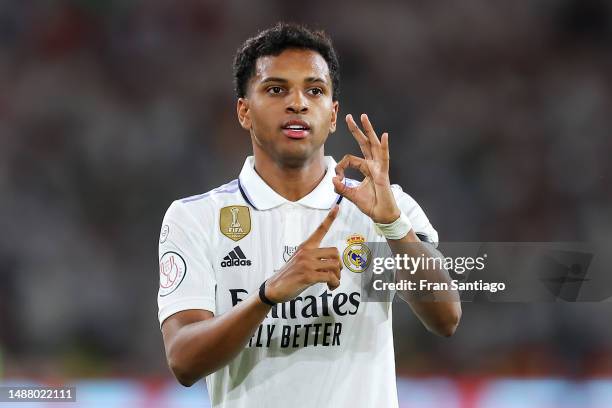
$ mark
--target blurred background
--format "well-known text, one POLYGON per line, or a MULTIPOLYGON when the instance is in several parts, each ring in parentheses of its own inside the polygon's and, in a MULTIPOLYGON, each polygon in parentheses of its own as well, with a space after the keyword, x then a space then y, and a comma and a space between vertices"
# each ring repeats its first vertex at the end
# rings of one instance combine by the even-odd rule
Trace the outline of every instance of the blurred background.
MULTIPOLYGON (((118 0, 0 1, 0 362, 0 381, 6 383, 77 384, 82 406, 207 406, 203 382, 189 389, 180 388, 167 369, 157 317, 158 260, 157 245, 163 213, 174 199, 204 192, 235 178, 251 148, 248 134, 237 124, 231 67, 234 53, 244 40, 280 20, 302 22, 330 33, 341 60, 340 114, 368 112, 377 130, 390 132, 392 178, 421 204, 443 241, 573 241, 612 242, 612 2, 604 0, 537 0, 518 2, 484 0, 291 2, 118 0)), ((464 304, 463 320, 455 336, 444 340, 427 333, 405 306, 397 304, 394 321, 399 389, 403 407, 612 407, 612 303, 606 303, 464 304)), ((326 153, 338 157, 359 151, 345 125, 327 143, 326 153)))

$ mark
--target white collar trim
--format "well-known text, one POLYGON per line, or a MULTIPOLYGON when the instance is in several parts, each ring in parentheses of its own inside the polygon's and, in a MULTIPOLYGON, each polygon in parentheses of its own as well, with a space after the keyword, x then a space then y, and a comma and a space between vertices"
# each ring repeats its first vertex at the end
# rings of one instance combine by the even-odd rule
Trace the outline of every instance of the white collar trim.
MULTIPOLYGON (((247 200, 256 210, 268 210, 290 202, 275 191, 261 178, 254 168, 254 156, 248 156, 239 175, 239 185, 247 200)), ((325 162, 327 168, 326 173, 321 181, 315 188, 315 189, 295 203, 305 207, 320 209, 329 209, 338 201, 339 196, 334 190, 332 179, 335 175, 335 171, 336 161, 330 156, 325 156, 325 162)))

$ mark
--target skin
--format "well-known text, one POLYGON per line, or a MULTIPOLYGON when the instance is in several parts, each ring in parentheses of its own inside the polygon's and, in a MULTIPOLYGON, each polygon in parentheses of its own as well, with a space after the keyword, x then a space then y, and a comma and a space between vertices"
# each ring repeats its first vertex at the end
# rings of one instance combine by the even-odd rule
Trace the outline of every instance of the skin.
MULTIPOLYGON (((339 104, 332 97, 332 84, 327 64, 321 55, 314 51, 297 49, 287 49, 278 55, 261 57, 256 62, 255 75, 250 79, 246 97, 238 99, 236 108, 239 124, 250 134, 255 160, 255 169, 265 182, 280 195, 291 201, 296 201, 310 193, 323 178, 326 170, 324 160, 324 144, 328 136, 335 131, 339 104), (308 137, 298 140, 289 138, 282 131, 282 125, 289 119, 307 120, 311 129, 308 137)), ((202 310, 186 310, 170 316, 161 326, 169 366, 181 384, 188 386, 229 363, 243 349, 271 308, 259 299, 258 292, 222 315, 214 316, 211 312, 202 310)), ((346 115, 346 124, 362 150, 363 158, 347 155, 338 163, 333 181, 336 191, 352 202, 365 214, 377 223, 391 223, 399 217, 400 212, 390 187, 389 176, 389 145, 387 132, 378 138, 367 116, 361 115, 362 132, 351 115, 346 115), (342 183, 344 172, 349 167, 356 168, 364 174, 364 180, 358 187, 350 188, 342 183)), ((311 285, 324 281, 332 291, 339 286, 342 266, 339 251, 335 247, 319 248, 320 243, 338 214, 338 207, 334 206, 323 221, 283 267, 266 282, 266 296, 274 302, 284 302, 294 298, 311 285)), ((461 314, 459 303, 455 301, 425 303, 416 299, 404 297, 428 330, 446 337, 454 332, 461 314)), ((417 256, 421 253, 431 256, 439 255, 432 246, 422 243, 411 229, 408 235, 400 240, 387 240, 393 252, 417 256)), ((426 275, 429 280, 449 281, 447 271, 418 271, 411 279, 419 279, 426 275)))
POLYGON ((289 49, 276 56, 267 56, 259 58, 256 63, 255 74, 250 80, 246 98, 240 98, 237 103, 237 114, 240 125, 250 133, 255 161, 255 169, 265 182, 282 196, 292 201, 296 201, 305 196, 316 187, 325 174, 324 151, 324 144, 329 134, 335 132, 339 103, 332 100, 332 83, 327 64, 321 55, 313 51, 289 49), (310 134, 307 138, 299 140, 289 139, 282 131, 281 126, 289 119, 299 119, 307 121, 311 127, 310 134))
MULTIPOLYGON (((389 176, 389 134, 384 132, 379 139, 367 115, 361 114, 363 132, 357 125, 350 114, 346 118, 348 127, 359 145, 364 157, 360 158, 352 155, 347 155, 338 163, 333 181, 336 191, 351 201, 375 222, 385 224, 395 221, 401 214, 391 190, 389 176), (359 186, 350 188, 342 183, 345 168, 356 168, 363 174, 364 179, 359 186)), ((430 332, 446 337, 454 334, 462 314, 458 291, 443 291, 419 292, 397 291, 398 295, 407 302, 413 311, 430 332)), ((398 240, 386 239, 393 254, 406 254, 411 257, 418 257, 423 254, 430 259, 444 256, 431 245, 421 242, 412 228, 406 236, 398 240)), ((396 273, 396 280, 410 280, 416 282, 422 279, 432 282, 450 283, 449 273, 443 269, 421 269, 411 272, 399 269, 396 273)))

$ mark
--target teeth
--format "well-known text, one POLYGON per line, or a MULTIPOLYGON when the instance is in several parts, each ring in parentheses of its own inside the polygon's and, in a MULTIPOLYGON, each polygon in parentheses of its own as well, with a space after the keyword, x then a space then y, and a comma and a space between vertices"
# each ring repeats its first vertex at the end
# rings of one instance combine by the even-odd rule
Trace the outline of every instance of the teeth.
POLYGON ((305 127, 298 125, 290 125, 286 127, 289 129, 298 130, 305 130, 305 127))

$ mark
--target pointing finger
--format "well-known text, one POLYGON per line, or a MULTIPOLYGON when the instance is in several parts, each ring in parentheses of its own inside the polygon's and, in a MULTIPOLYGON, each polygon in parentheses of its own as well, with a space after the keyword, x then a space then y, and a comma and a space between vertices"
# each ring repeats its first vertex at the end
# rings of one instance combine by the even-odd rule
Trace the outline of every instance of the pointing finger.
POLYGON ((340 207, 336 204, 329 212, 328 214, 322 222, 317 228, 310 236, 307 240, 302 243, 302 247, 307 248, 318 248, 322 240, 328 231, 331 226, 333 222, 336 218, 340 207))

